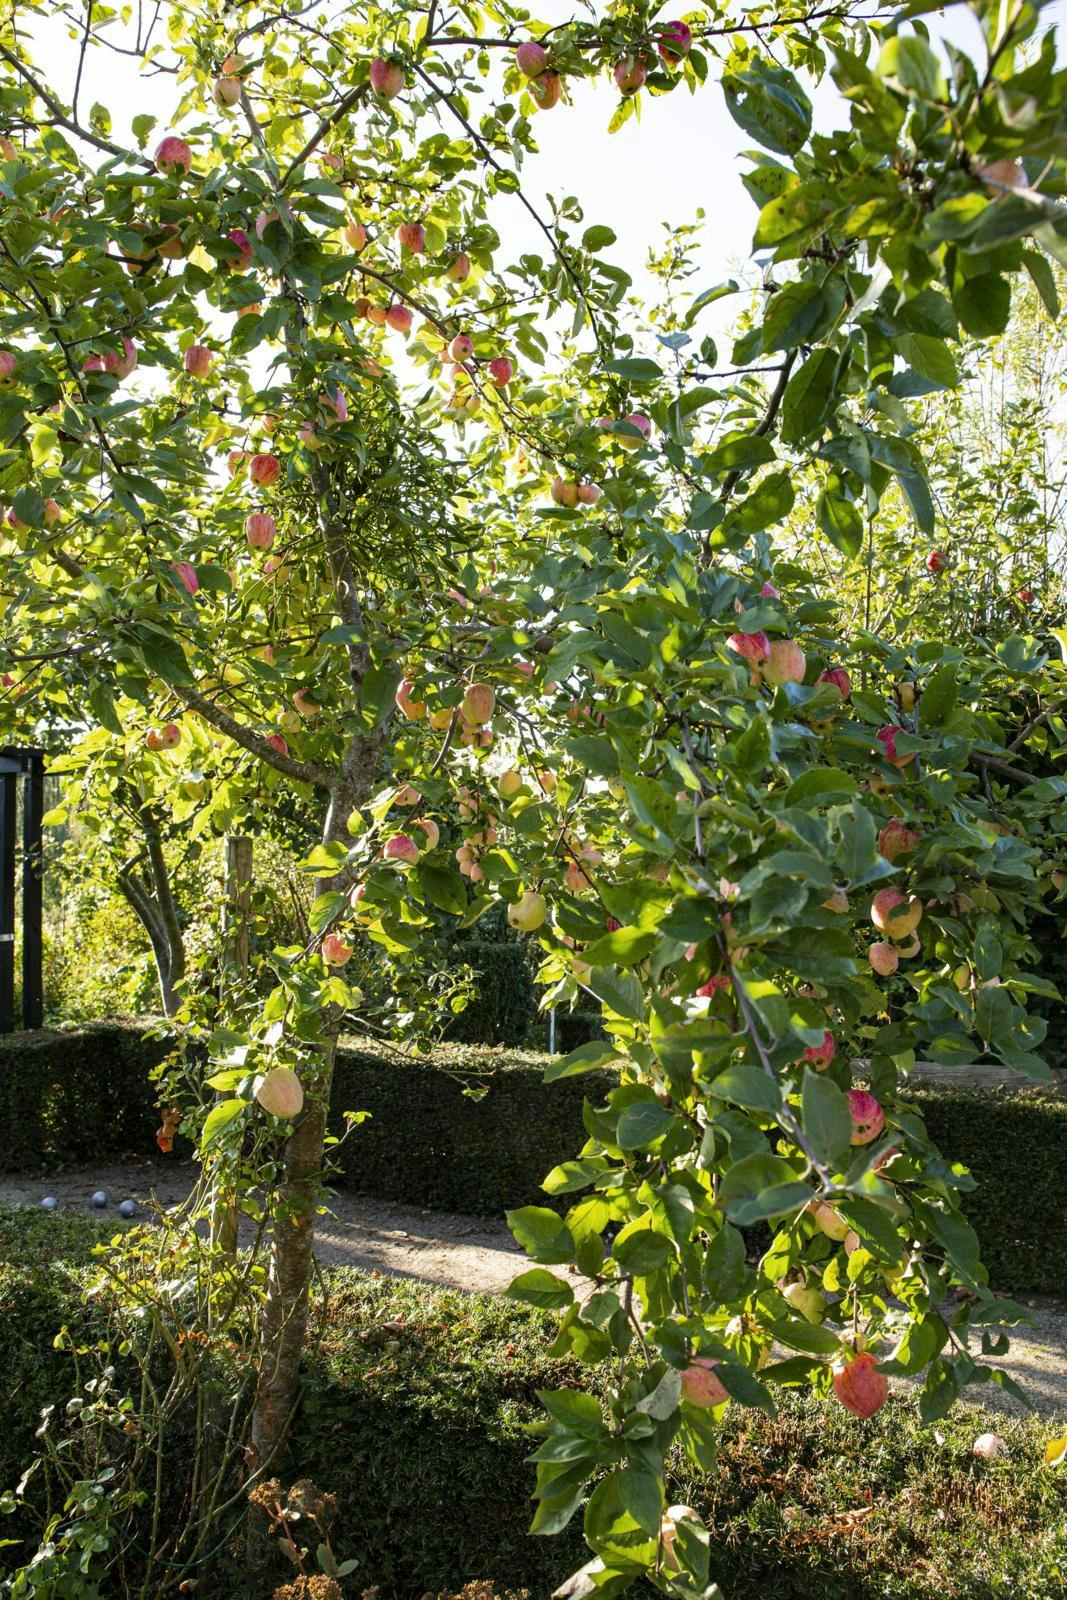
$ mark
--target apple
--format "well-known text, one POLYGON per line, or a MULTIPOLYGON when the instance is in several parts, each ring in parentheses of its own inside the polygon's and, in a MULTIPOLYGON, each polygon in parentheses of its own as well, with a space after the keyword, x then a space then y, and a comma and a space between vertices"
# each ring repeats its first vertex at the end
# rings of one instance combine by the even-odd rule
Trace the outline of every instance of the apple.
POLYGON ((616 441, 621 448, 630 452, 640 450, 650 437, 651 429, 651 424, 648 418, 638 413, 632 413, 622 420, 640 436, 636 438, 632 433, 615 435, 616 441))
POLYGON ((304 1101, 303 1089, 296 1073, 289 1067, 276 1067, 267 1072, 255 1092, 255 1098, 262 1108, 272 1115, 287 1120, 294 1118, 301 1111, 304 1101))
POLYGON ((258 316, 263 311, 262 302, 252 302, 243 305, 238 308, 236 312, 236 317, 239 320, 247 316, 258 316))
POLYGON ((550 489, 551 497, 556 504, 570 509, 575 508, 579 502, 579 485, 573 480, 566 480, 557 475, 553 480, 550 489))
POLYGON ((354 220, 347 223, 343 231, 344 240, 356 253, 360 252, 365 248, 367 241, 367 231, 364 225, 354 220))
POLYGON ((406 222, 399 225, 397 229, 397 239, 402 247, 415 254, 425 253, 426 247, 425 229, 421 223, 406 222))
POLYGON ((894 940, 902 940, 914 932, 922 918, 923 908, 919 899, 914 895, 906 897, 899 889, 884 889, 877 892, 872 901, 870 911, 871 921, 878 931, 887 934, 894 940))
POLYGON ((833 1369, 833 1387, 836 1398, 849 1411, 861 1418, 870 1418, 884 1405, 888 1396, 888 1379, 876 1370, 876 1358, 869 1352, 861 1352, 851 1357, 845 1356, 836 1363, 833 1369))
POLYGON ((237 255, 228 262, 230 269, 236 272, 246 272, 253 260, 253 249, 246 233, 241 229, 229 230, 226 238, 236 247, 237 255))
POLYGON ((771 647, 765 632, 761 630, 755 633, 748 634, 738 632, 729 636, 726 641, 727 647, 747 661, 753 664, 761 664, 770 658, 771 647))
POLYGON ((513 365, 507 357, 495 357, 488 362, 487 369, 488 375, 495 386, 500 389, 506 388, 511 381, 514 373, 513 365))
POLYGON ((386 841, 382 853, 384 859, 412 865, 418 860, 421 853, 419 847, 408 834, 396 834, 386 841))
POLYGON ((495 690, 489 685, 478 683, 471 683, 467 688, 460 707, 461 716, 468 723, 476 726, 488 723, 492 718, 495 707, 495 690))
POLYGON ((178 561, 172 563, 172 567, 180 582, 190 596, 195 596, 200 587, 199 580, 194 566, 188 562, 178 561))
POLYGON ((562 93, 562 80, 556 72, 546 70, 528 82, 528 92, 538 109, 545 110, 553 108, 560 100, 562 93))
POLYGON ((103 370, 121 381, 127 377, 136 369, 138 362, 136 347, 130 337, 123 336, 123 351, 121 355, 115 352, 108 352, 102 359, 103 370))
POLYGON ((851 679, 849 673, 844 668, 831 668, 821 673, 817 682, 832 684, 838 688, 842 701, 847 701, 851 693, 851 679))
POLYGON ((413 318, 410 310, 404 305, 393 303, 386 311, 384 315, 384 321, 392 330, 401 332, 406 336, 411 330, 413 318))
POLYGON ((424 851, 436 849, 440 841, 440 827, 434 819, 420 817, 412 820, 410 827, 419 829, 425 837, 425 841, 422 847, 424 851))
POLYGON ((547 906, 543 897, 534 891, 528 890, 523 893, 518 901, 508 906, 507 917, 510 926, 522 932, 532 932, 543 925, 547 917, 547 906))
POLYGON ((398 709, 405 718, 412 721, 418 721, 426 716, 426 701, 414 699, 414 682, 409 679, 405 679, 398 685, 395 695, 395 703, 398 709))
POLYGON ((248 452, 239 449, 228 452, 227 461, 227 469, 230 477, 234 478, 244 471, 249 460, 248 452))
POLYGON ((1036 597, 1034 591, 1029 588, 1025 587, 1019 589, 1017 596, 1020 602, 1026 605, 1030 605, 1034 602, 1036 597))
POLYGON ((281 473, 281 462, 277 456, 269 453, 254 454, 249 461, 249 475, 253 483, 261 487, 267 487, 276 482, 281 473))
POLYGON ((18 359, 15 353, 7 349, 0 349, 0 381, 10 379, 16 371, 18 364, 18 359))
POLYGON ((296 430, 297 441, 308 451, 316 451, 321 448, 321 441, 315 428, 315 424, 310 421, 303 421, 296 430))
POLYGON ((369 75, 372 91, 381 98, 391 100, 401 93, 406 84, 406 76, 403 68, 395 59, 378 57, 371 63, 369 75))
POLYGON ((914 711, 917 699, 917 686, 913 680, 902 680, 895 685, 894 692, 895 697, 902 711, 909 715, 914 711))
POLYGON ((250 549, 266 550, 270 548, 275 540, 277 528, 275 518, 264 512, 255 512, 250 514, 246 522, 246 538, 250 549))
POLYGON ((62 509, 58 502, 53 498, 47 498, 44 503, 44 515, 45 525, 49 527, 53 526, 60 518, 62 514, 62 509))
POLYGON ((836 1242, 842 1242, 849 1232, 849 1225, 833 1206, 825 1202, 816 1202, 810 1207, 816 1228, 827 1237, 836 1242))
POLYGON ((368 304, 365 313, 366 320, 377 326, 381 326, 385 325, 387 317, 387 308, 371 304, 368 304))
POLYGON ((896 745, 896 735, 900 730, 894 725, 886 725, 877 731, 875 738, 883 747, 882 753, 887 761, 898 768, 902 768, 914 760, 914 752, 898 756, 896 745))
POLYGON ((894 817, 889 820, 880 831, 878 837, 878 848, 883 857, 892 862, 900 855, 909 853, 916 848, 922 837, 919 831, 909 828, 901 819, 894 817))
POLYGON ((453 283, 460 284, 466 281, 470 274, 471 268, 470 258, 464 253, 460 252, 453 259, 446 272, 446 277, 453 283))
POLYGON ((880 1102, 866 1090, 851 1089, 847 1093, 853 1125, 851 1144, 855 1146, 866 1145, 878 1137, 885 1125, 885 1114, 880 1102))
POLYGON ((660 31, 657 43, 657 51, 663 61, 669 66, 676 66, 690 51, 693 40, 692 30, 682 21, 672 21, 665 24, 660 31))
POLYGON ((821 1045, 805 1049, 804 1058, 815 1070, 820 1071, 825 1069, 834 1059, 836 1052, 836 1043, 832 1032, 825 1030, 821 1045))
POLYGON ((523 779, 517 770, 511 768, 504 772, 497 781, 497 789, 500 796, 506 800, 512 798, 520 792, 523 786, 523 779))
POLYGON ((643 86, 647 77, 647 62, 644 56, 629 54, 618 59, 613 71, 613 76, 616 86, 625 97, 634 96, 643 86))
POLYGON ((802 683, 806 672, 806 660, 803 650, 794 640, 776 640, 771 643, 769 658, 762 668, 765 681, 773 685, 780 685, 786 682, 802 683))
POLYGON ((975 1440, 972 1447, 972 1452, 975 1457, 985 1460, 997 1459, 1009 1453, 1009 1447, 1004 1439, 996 1433, 987 1432, 979 1435, 975 1440))
POLYGON ((822 908, 834 914, 842 915, 847 913, 851 907, 847 893, 843 888, 835 887, 828 898, 822 904, 822 908))
POLYGON ((281 734, 274 733, 267 736, 264 742, 266 745, 277 753, 284 755, 288 755, 288 746, 286 741, 281 734))
POLYGON ((581 504, 594 505, 598 502, 601 496, 601 490, 599 486, 589 481, 583 481, 578 484, 578 499, 581 504))
POLYGON ((171 222, 163 224, 162 231, 166 237, 156 248, 157 254, 161 257, 168 259, 182 259, 185 253, 185 249, 179 224, 171 222))
POLYGON ((794 1311, 811 1323, 817 1324, 823 1321, 826 1309, 826 1301, 821 1291, 814 1287, 810 1287, 803 1281, 795 1281, 786 1285, 783 1290, 783 1295, 794 1311))
POLYGON ((547 65, 548 57, 546 50, 539 44, 534 41, 525 41, 516 48, 515 54, 516 64, 520 72, 528 79, 536 78, 543 73, 547 65))
POLYGON ((322 940, 321 949, 324 959, 331 965, 340 967, 345 965, 352 957, 353 949, 339 933, 327 933, 322 940))
POLYGON ((212 352, 207 346, 200 344, 192 344, 186 351, 184 357, 184 368, 187 374, 198 379, 207 377, 210 372, 214 359, 212 352))
POLYGON ((690 1405, 700 1408, 711 1408, 727 1402, 730 1396, 715 1372, 718 1362, 711 1358, 695 1357, 681 1373, 681 1398, 690 1405))
POLYGON ((453 362, 461 364, 469 360, 473 354, 473 343, 470 337, 464 333, 453 338, 449 346, 448 353, 453 362))
POLYGON ((557 780, 555 774, 550 771, 544 771, 534 775, 539 788, 545 794, 549 796, 553 795, 556 791, 557 787, 557 780))
POLYGON ((886 942, 879 941, 870 946, 868 952, 868 958, 870 965, 875 972, 883 976, 888 976, 894 973, 899 966, 900 954, 894 946, 886 942))
POLYGON ((179 137, 169 134, 157 146, 154 159, 157 171, 163 175, 181 176, 188 173, 192 164, 192 151, 187 142, 179 137))
POLYGON ((215 103, 220 109, 228 109, 233 107, 240 99, 242 88, 240 81, 236 78, 225 76, 220 76, 215 79, 212 90, 212 96, 215 103))
POLYGON ((1025 170, 1019 161, 1010 157, 1004 157, 989 163, 974 163, 973 167, 974 173, 993 188, 1025 186, 1027 181, 1025 170))
POLYGON ((294 693, 292 697, 293 706, 300 715, 305 718, 313 718, 319 714, 321 708, 307 689, 301 688, 294 693))
POLYGON ((926 569, 932 574, 938 575, 946 570, 949 564, 949 558, 944 552, 935 549, 928 553, 925 563, 926 569))

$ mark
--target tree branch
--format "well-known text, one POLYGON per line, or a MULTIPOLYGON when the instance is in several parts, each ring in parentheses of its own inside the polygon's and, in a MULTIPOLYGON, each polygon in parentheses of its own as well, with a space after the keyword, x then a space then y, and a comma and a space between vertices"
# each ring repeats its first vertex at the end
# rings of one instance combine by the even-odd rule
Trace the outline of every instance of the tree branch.
POLYGON ((198 691, 184 686, 173 690, 185 704, 244 749, 291 778, 329 790, 330 782, 327 770, 317 764, 299 761, 274 749, 260 736, 252 732, 198 691))

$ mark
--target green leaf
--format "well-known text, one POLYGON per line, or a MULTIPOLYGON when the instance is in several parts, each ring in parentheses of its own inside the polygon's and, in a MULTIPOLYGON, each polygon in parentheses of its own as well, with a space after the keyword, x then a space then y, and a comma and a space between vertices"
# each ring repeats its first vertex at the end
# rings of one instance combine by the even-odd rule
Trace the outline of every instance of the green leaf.
POLYGON ((792 1170, 786 1162, 770 1154, 756 1153, 732 1165, 724 1175, 721 1187, 722 1202, 730 1219, 739 1226, 744 1227, 777 1216, 800 1212, 814 1195, 812 1188, 794 1177, 792 1170))
POLYGON ((837 351, 824 347, 812 353, 791 377, 786 387, 782 407, 782 439, 788 443, 799 443, 810 438, 821 430, 833 399, 840 357, 837 351))
POLYGON ((610 932, 595 941, 587 948, 584 958, 594 966, 609 965, 633 965, 643 960, 655 945, 657 937, 655 932, 634 927, 624 927, 610 932))
POLYGON ((780 350, 788 352, 807 339, 822 317, 825 303, 821 285, 809 279, 789 284, 770 300, 762 327, 763 349, 769 353, 780 350))
POLYGON ((716 1302, 728 1305, 740 1298, 744 1292, 747 1275, 746 1253, 743 1235, 728 1223, 724 1222, 712 1239, 705 1256, 704 1280, 707 1291, 716 1302))
POLYGON ((440 910, 453 915, 463 915, 468 907, 467 891, 462 877, 453 869, 420 858, 415 870, 418 881, 431 903, 440 910))
POLYGON ((963 327, 974 337, 985 338, 1002 333, 1006 327, 1010 311, 1011 291, 1007 280, 997 273, 989 272, 957 282, 952 292, 953 305, 963 327))
POLYGON ((1049 316, 1054 322, 1058 322, 1060 315, 1060 301, 1054 273, 1047 257, 1038 251, 1027 249, 1022 252, 1023 262, 1037 290, 1049 316))
POLYGON ((589 1041, 579 1046, 568 1054, 549 1063, 544 1072, 544 1080, 546 1084, 599 1069, 618 1058, 619 1052, 613 1045, 605 1041, 589 1041))
POLYGON ((821 766, 813 766, 803 773, 791 784, 784 797, 784 806, 808 805, 812 802, 823 804, 836 803, 859 793, 859 784, 852 774, 838 768, 821 766))
POLYGON ((200 1140, 200 1150, 204 1151, 223 1134, 228 1127, 238 1118, 243 1116, 248 1108, 249 1102, 234 1098, 219 1102, 209 1111, 202 1128, 200 1140))
POLYGON ((535 1267, 516 1277, 506 1291, 506 1298, 547 1310, 561 1310, 572 1304, 574 1297, 573 1290, 569 1284, 545 1269, 535 1267))
POLYGON ((900 355, 914 371, 943 388, 955 388, 959 382, 959 374, 955 358, 945 342, 941 338, 919 333, 904 333, 899 336, 896 347, 900 355))
POLYGON ((624 1150, 640 1149, 656 1143, 677 1125, 675 1114, 653 1099, 628 1106, 619 1118, 616 1138, 620 1148, 624 1150))
POLYGON ((637 1277, 644 1277, 660 1270, 674 1254, 674 1249, 670 1240, 643 1220, 631 1224, 618 1235, 612 1248, 612 1255, 626 1271, 637 1277))
POLYGON ((640 384, 658 381, 663 375, 662 370, 658 364, 649 358, 640 357, 622 358, 604 363, 606 370, 632 383, 640 384))
POLYGON ((820 495, 817 505, 817 519, 820 529, 835 547, 850 560, 854 560, 862 549, 864 534, 864 522, 859 507, 852 501, 824 490, 820 495))
POLYGON ((517 1241, 534 1260, 548 1264, 570 1263, 574 1257, 574 1240, 567 1226, 555 1211, 544 1207, 528 1206, 506 1212, 506 1221, 517 1241))
POLYGON ((313 936, 317 936, 325 930, 344 909, 347 903, 347 896, 342 891, 328 891, 318 896, 313 903, 309 914, 308 923, 309 929, 313 936))
POLYGON ((804 1074, 802 1090, 802 1125, 815 1157, 833 1170, 838 1170, 849 1148, 852 1131, 852 1120, 847 1099, 835 1082, 807 1068, 804 1074))
POLYGON ((712 1090, 717 1097, 731 1101, 748 1109, 753 1109, 775 1114, 781 1106, 781 1092, 777 1080, 755 1064, 742 1062, 728 1067, 714 1078, 712 1090))
POLYGON ((811 103, 793 74, 756 56, 746 72, 723 74, 722 87, 730 113, 741 128, 766 148, 781 154, 793 155, 803 147, 810 131, 812 111, 811 103))
POLYGON ((958 668, 945 666, 938 669, 924 682, 922 695, 919 701, 919 723, 922 728, 939 728, 944 726, 955 707, 959 696, 958 668))

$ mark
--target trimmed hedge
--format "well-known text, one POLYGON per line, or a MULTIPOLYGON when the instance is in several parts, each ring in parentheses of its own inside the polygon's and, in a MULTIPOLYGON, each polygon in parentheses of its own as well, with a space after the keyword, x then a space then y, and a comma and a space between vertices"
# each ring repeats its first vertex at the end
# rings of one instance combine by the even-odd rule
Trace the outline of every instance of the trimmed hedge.
MULTIPOLYGON (((544 1085, 544 1056, 449 1045, 427 1058, 408 1058, 368 1042, 346 1040, 339 1051, 333 1095, 334 1131, 342 1132, 342 1111, 369 1111, 372 1115, 339 1148, 337 1182, 343 1187, 393 1201, 485 1216, 499 1216, 510 1207, 546 1202, 540 1186, 549 1168, 574 1155, 584 1141, 582 1101, 602 1095, 609 1078, 595 1074, 544 1085)), ((934 1139, 946 1155, 971 1167, 978 1185, 965 1201, 993 1281, 1001 1290, 1067 1294, 1067 1186, 1061 1177, 1067 1142, 1067 1102, 1051 1091, 966 1091, 940 1087, 914 1091, 934 1139)), ((63 1032, 13 1036, 0 1042, 0 1170, 23 1170, 154 1153, 158 1118, 148 1074, 167 1048, 132 1026, 101 1024, 63 1032)))
MULTIPOLYGON (((342 1502, 336 1525, 339 1555, 359 1558, 353 1593, 377 1584, 383 1600, 409 1600, 481 1578, 543 1597, 585 1557, 579 1526, 556 1538, 528 1538, 532 1473, 527 1425, 539 1412, 535 1390, 569 1382, 572 1365, 548 1357, 548 1319, 505 1302, 342 1270, 326 1274, 316 1347, 308 1359, 306 1392, 281 1477, 308 1476, 342 1502)), ((910 1402, 894 1399, 872 1423, 860 1423, 837 1407, 785 1394, 777 1422, 734 1406, 724 1429, 720 1471, 699 1481, 682 1472, 671 1485, 671 1497, 696 1506, 712 1528, 712 1574, 734 1600, 1061 1600, 1067 1561, 1067 1478, 1041 1469, 1041 1446, 1047 1425, 996 1420, 1011 1453, 999 1462, 978 1463, 969 1448, 988 1418, 966 1407, 924 1431, 910 1402)), ((78 1266, 90 1240, 112 1230, 59 1217, 0 1211, 0 1284, 0 1323, 8 1380, 0 1391, 0 1488, 8 1487, 27 1463, 39 1404, 67 1400, 72 1386, 70 1358, 50 1352, 50 1333, 61 1321, 90 1315, 80 1304, 78 1266), (56 1270, 64 1251, 73 1261, 56 1270)), ((198 1600, 263 1600, 232 1571, 201 1576, 198 1600)))
POLYGON ((475 976, 476 992, 467 1005, 447 1026, 447 1038, 461 1043, 516 1047, 524 1044, 535 1014, 537 1002, 526 948, 517 940, 468 940, 453 945, 450 954, 455 963, 469 965, 475 976))
POLYGON ((71 1028, 0 1036, 0 1171, 48 1170, 60 1166, 154 1152, 159 1115, 149 1074, 170 1049, 166 1041, 148 1037, 144 1028, 132 1023, 108 1021, 71 1028))

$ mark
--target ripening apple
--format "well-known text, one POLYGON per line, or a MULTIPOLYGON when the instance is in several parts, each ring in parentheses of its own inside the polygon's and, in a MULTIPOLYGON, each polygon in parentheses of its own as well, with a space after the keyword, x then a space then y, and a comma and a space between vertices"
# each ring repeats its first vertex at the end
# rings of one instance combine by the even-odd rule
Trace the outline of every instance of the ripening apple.
POLYGON ((826 1030, 820 1045, 807 1048, 804 1053, 804 1058, 814 1070, 819 1071, 823 1070, 830 1065, 836 1055, 836 1042, 832 1031, 826 1030))
POLYGON ((769 658, 771 649, 770 643, 765 632, 761 630, 755 633, 735 633, 729 636, 726 641, 727 647, 752 665, 760 665, 769 658))
POLYGON ((681 1397, 686 1403, 699 1408, 712 1408, 727 1402, 730 1396, 716 1373, 717 1362, 713 1358, 695 1357, 681 1373, 681 1397))
POLYGON ((972 1448, 973 1455, 979 1459, 988 1460, 996 1459, 1009 1453, 1009 1447, 1004 1439, 994 1432, 984 1432, 975 1438, 972 1448))
POLYGON ((237 103, 241 95, 241 84, 238 79, 227 76, 220 76, 215 79, 212 90, 212 96, 216 105, 221 109, 230 109, 237 103))
POLYGON ((848 1093, 849 1108, 853 1124, 853 1131, 850 1143, 855 1146, 861 1146, 872 1142, 883 1130, 885 1123, 885 1114, 880 1102, 866 1090, 850 1089, 848 1093))
POLYGON ((226 236, 230 243, 236 248, 237 254, 228 264, 232 271, 244 273, 252 263, 254 252, 247 235, 242 229, 229 230, 226 236))
POLYGON ((188 173, 192 164, 192 152, 186 141, 174 135, 168 135, 158 145, 154 157, 156 169, 162 175, 182 176, 188 173))
POLYGON ((450 358, 453 362, 461 364, 469 360, 473 354, 473 342, 467 334, 461 334, 452 339, 448 351, 450 358))
POLYGON ((453 259, 446 271, 446 276, 452 283, 461 284, 470 276, 471 264, 469 256, 460 251, 453 259))
POLYGON ((460 707, 461 715, 468 724, 481 725, 488 723, 492 718, 495 707, 495 690, 489 685, 478 683, 471 683, 467 688, 460 707))
POLYGON ((302 717, 313 718, 318 714, 321 708, 311 695, 308 690, 301 688, 294 693, 292 697, 293 706, 302 717))
POLYGON ((780 685, 786 682, 802 683, 806 672, 806 660, 803 650, 794 640, 774 640, 770 646, 770 654, 768 660, 761 668, 765 681, 773 685, 780 685))
POLYGON ((402 247, 415 254, 425 253, 426 247, 425 227, 420 223, 405 222, 399 225, 397 229, 397 239, 402 247))
POLYGON ((842 1357, 833 1368, 833 1387, 836 1398, 849 1411, 861 1418, 868 1418, 876 1413, 885 1403, 888 1396, 888 1379, 876 1370, 876 1358, 869 1352, 862 1352, 851 1357, 842 1357))
POLYGON ((288 745, 282 734, 274 733, 267 736, 265 740, 266 745, 277 753, 284 755, 288 755, 288 745))
POLYGON ((343 231, 344 240, 356 253, 360 252, 365 248, 367 241, 367 230, 363 224, 353 220, 347 223, 343 231))
POLYGON ((847 1222, 833 1206, 825 1202, 816 1202, 812 1211, 813 1218, 816 1228, 834 1242, 842 1242, 850 1230, 847 1222))
POLYGON ((523 893, 518 901, 508 906, 507 917, 511 926, 521 932, 532 932, 543 925, 547 916, 547 906, 543 897, 534 891, 528 890, 523 893))
POLYGON ((427 720, 429 728, 435 731, 443 731, 448 729, 452 722, 455 714, 453 708, 439 707, 429 713, 427 720))
POLYGON ((405 306, 398 304, 393 304, 385 311, 384 322, 392 329, 406 335, 410 332, 413 320, 411 311, 405 306))
POLYGON ((878 847, 881 854, 890 862, 894 862, 899 855, 909 853, 914 850, 921 840, 922 834, 918 831, 910 828, 899 818, 893 817, 881 829, 878 836, 878 847))
POLYGON ((875 738, 882 746, 882 753, 887 761, 899 769, 914 761, 914 753, 898 754, 896 743, 897 734, 901 731, 894 725, 886 725, 877 731, 875 738))
POLYGON ((884 889, 877 892, 872 901, 870 913, 872 923, 879 931, 888 934, 893 940, 902 940, 914 932, 922 918, 923 910, 921 901, 914 895, 906 897, 901 891, 894 889, 884 889))
POLYGON ((641 449, 648 440, 651 433, 651 423, 647 417, 638 413, 632 413, 622 420, 631 428, 636 431, 637 438, 632 433, 614 435, 617 444, 624 450, 632 452, 641 449))
POLYGON ((296 1073, 289 1067, 276 1067, 267 1072, 255 1092, 255 1098, 262 1108, 272 1115, 288 1121, 297 1116, 303 1107, 304 1097, 300 1081, 296 1073))
POLYGON ((913 680, 902 680, 895 685, 894 693, 897 702, 904 713, 909 715, 914 711, 917 698, 917 686, 913 680))
POLYGON ((322 940, 321 949, 323 957, 331 965, 342 967, 350 960, 353 953, 353 949, 342 936, 336 933, 327 933, 322 940))
POLYGON ((495 357, 488 362, 487 371, 492 382, 499 389, 506 388, 512 379, 514 371, 512 363, 507 357, 495 357))
POLYGON ((138 362, 136 346, 128 336, 124 336, 122 341, 123 347, 122 355, 116 352, 107 352, 102 359, 102 366, 104 371, 121 381, 128 377, 137 368, 138 362))
POLYGON ((676 66, 689 52, 692 46, 693 37, 691 29, 682 21, 670 21, 661 28, 657 44, 657 51, 663 61, 669 66, 676 66))
POLYGON ((436 849, 440 841, 440 827, 434 819, 420 817, 412 820, 409 827, 420 830, 424 836, 424 843, 422 847, 423 851, 436 849))
POLYGON ((817 682, 832 684, 837 688, 843 701, 847 701, 851 693, 851 678, 848 672, 842 668, 831 668, 821 673, 817 682))
POLYGON ((185 351, 184 360, 184 368, 187 374, 198 379, 207 377, 211 370, 214 359, 213 354, 207 345, 193 344, 185 351))
POLYGON ((396 834, 386 841, 382 853, 384 859, 405 864, 413 864, 418 861, 421 852, 414 840, 408 834, 396 834))
POLYGON ((814 1324, 821 1323, 825 1317, 826 1307, 825 1297, 820 1290, 808 1285, 803 1281, 795 1281, 786 1285, 781 1293, 795 1311, 806 1320, 814 1324))
POLYGON ((516 48, 515 54, 516 64, 520 72, 528 79, 536 78, 544 72, 548 58, 547 53, 541 45, 534 41, 525 41, 516 48))
POLYGON ((899 965, 900 954, 894 946, 887 942, 880 941, 872 944, 868 951, 868 960, 873 970, 880 975, 888 976, 896 972, 899 965))
POLYGON ((529 81, 527 87, 532 100, 539 110, 552 109, 560 100, 562 93, 562 80, 556 72, 546 70, 529 81))
POLYGON ((15 353, 7 349, 0 349, 0 379, 5 381, 11 378, 17 369, 18 359, 15 353))
POLYGON ((938 575, 944 572, 949 564, 949 558, 944 552, 934 549, 927 555, 925 564, 927 569, 931 574, 938 575))
POLYGON ((404 679, 398 686, 395 695, 395 702, 398 709, 405 718, 412 721, 418 721, 426 716, 426 704, 424 700, 418 700, 414 698, 414 682, 409 679, 404 679))
POLYGON ((252 456, 248 468, 251 481, 261 487, 267 487, 276 482, 281 473, 281 462, 277 456, 269 453, 260 453, 252 456))
POLYGON ((176 748, 181 742, 182 736, 182 731, 179 725, 172 722, 167 724, 160 730, 150 730, 145 742, 149 749, 155 750, 176 748))
POLYGON ((614 67, 613 75, 616 86, 625 97, 634 96, 643 86, 647 77, 647 61, 643 56, 630 54, 620 58, 614 67))
POLYGON ((172 562, 172 567, 180 582, 190 596, 195 596, 200 587, 199 579, 195 567, 190 563, 182 561, 172 562))
POLYGON ((556 791, 557 787, 557 780, 554 773, 548 770, 535 774, 535 778, 539 788, 545 794, 549 796, 553 795, 556 791))
POLYGON ((246 450, 236 449, 229 452, 227 458, 227 469, 230 477, 234 478, 245 471, 250 458, 246 450))
POLYGON ((503 799, 508 800, 518 794, 523 787, 523 779, 517 770, 511 768, 504 772, 497 781, 497 791, 503 799))
POLYGON ((371 86, 374 93, 381 98, 391 100, 401 93, 407 83, 403 67, 395 59, 378 57, 371 64, 369 75, 371 86))
POLYGON ((246 538, 250 549, 267 550, 273 545, 276 535, 277 527, 275 518, 264 512, 253 512, 246 520, 246 538))
POLYGON ((550 489, 551 497, 556 504, 571 509, 575 508, 579 502, 579 485, 573 480, 566 480, 557 475, 553 480, 550 489))

